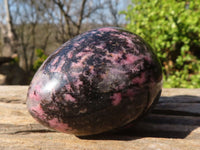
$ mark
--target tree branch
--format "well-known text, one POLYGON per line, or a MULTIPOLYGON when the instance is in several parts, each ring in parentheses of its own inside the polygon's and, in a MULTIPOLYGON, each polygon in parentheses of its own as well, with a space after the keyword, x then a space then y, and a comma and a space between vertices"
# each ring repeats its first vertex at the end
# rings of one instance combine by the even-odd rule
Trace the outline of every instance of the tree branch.
POLYGON ((53 1, 59 8, 62 14, 64 15, 66 22, 69 21, 75 26, 77 27, 77 23, 74 21, 72 19, 68 14, 69 13, 65 12, 64 7, 64 5, 60 0, 56 1, 58 0, 53 0, 53 1))
POLYGON ((79 34, 80 32, 80 30, 83 18, 84 13, 85 5, 87 1, 88 0, 83 0, 82 2, 80 14, 79 19, 77 26, 77 33, 75 34, 79 34))

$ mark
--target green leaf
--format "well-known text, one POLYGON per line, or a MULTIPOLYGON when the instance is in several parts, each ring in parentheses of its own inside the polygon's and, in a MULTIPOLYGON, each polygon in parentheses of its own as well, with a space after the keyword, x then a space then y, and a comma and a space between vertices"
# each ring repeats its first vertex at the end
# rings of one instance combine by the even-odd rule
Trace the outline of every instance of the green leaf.
POLYGON ((127 29, 141 36, 155 49, 157 56, 161 61, 162 66, 163 70, 167 64, 164 62, 173 62, 174 65, 170 67, 170 70, 164 70, 164 87, 180 87, 193 88, 200 87, 200 77, 196 75, 200 73, 200 12, 200 1, 194 0, 189 1, 161 0, 132 0, 132 4, 129 5, 127 10, 121 13, 125 14, 128 22, 127 29))

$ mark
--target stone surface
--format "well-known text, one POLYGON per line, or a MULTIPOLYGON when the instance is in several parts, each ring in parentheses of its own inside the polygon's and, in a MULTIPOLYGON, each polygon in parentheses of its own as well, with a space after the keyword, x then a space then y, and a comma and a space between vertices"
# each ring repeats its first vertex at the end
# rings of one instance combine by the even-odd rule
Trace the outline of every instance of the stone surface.
POLYGON ((25 101, 28 88, 27 86, 0 86, 0 150, 33 150, 37 149, 44 150, 56 150, 54 149, 65 150, 77 149, 84 150, 138 150, 199 150, 200 146, 200 111, 199 107, 200 101, 200 89, 163 89, 162 96, 159 102, 150 114, 138 122, 132 127, 123 131, 108 133, 96 136, 81 138, 72 135, 56 132, 44 127, 36 122, 29 114, 26 108, 25 101))
POLYGON ((160 95, 162 84, 162 71, 161 66, 157 58, 152 49, 143 39, 138 36, 120 28, 106 27, 92 30, 79 35, 65 43, 47 58, 36 73, 32 80, 28 94, 27 103, 28 109, 31 115, 42 124, 53 129, 63 132, 82 136, 100 133, 121 127, 135 120, 147 112, 158 99, 160 95))

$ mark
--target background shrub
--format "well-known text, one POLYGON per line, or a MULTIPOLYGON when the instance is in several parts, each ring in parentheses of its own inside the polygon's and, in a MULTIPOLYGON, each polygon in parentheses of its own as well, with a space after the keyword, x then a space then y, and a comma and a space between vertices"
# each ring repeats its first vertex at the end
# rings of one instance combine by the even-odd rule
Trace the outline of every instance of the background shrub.
POLYGON ((33 70, 35 73, 37 71, 42 64, 46 59, 48 57, 45 53, 44 50, 40 49, 36 49, 35 52, 36 56, 36 60, 34 62, 32 71, 33 70))
POLYGON ((190 88, 200 88, 200 1, 190 0, 191 1, 181 0, 132 0, 132 4, 129 5, 127 11, 121 12, 126 15, 128 23, 126 27, 129 30, 139 35, 145 39, 152 46, 160 60, 163 67, 164 79, 164 86, 169 88, 173 87, 190 88))

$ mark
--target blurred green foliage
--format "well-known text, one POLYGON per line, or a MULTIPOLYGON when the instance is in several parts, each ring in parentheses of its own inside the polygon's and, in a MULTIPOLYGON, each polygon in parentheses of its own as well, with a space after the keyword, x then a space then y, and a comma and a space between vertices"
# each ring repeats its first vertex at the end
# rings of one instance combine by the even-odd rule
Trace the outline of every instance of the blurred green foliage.
POLYGON ((128 20, 127 29, 139 35, 145 39, 152 46, 155 51, 161 62, 163 67, 164 79, 164 87, 169 88, 175 87, 188 88, 200 88, 200 0, 132 0, 132 4, 129 5, 127 11, 121 12, 126 15, 126 19, 128 20))
POLYGON ((33 70, 35 73, 38 69, 46 59, 47 57, 47 56, 44 51, 45 50, 40 49, 36 49, 35 51, 36 59, 34 62, 33 66, 33 70))

